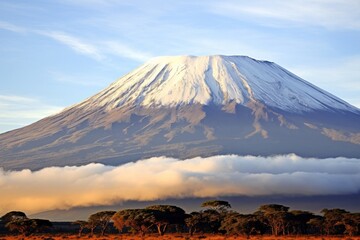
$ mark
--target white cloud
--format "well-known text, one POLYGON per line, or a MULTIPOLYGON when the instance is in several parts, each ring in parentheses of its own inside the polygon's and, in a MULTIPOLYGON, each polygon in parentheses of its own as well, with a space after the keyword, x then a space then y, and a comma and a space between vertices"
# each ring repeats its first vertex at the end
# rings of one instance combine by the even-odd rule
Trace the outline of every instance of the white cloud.
POLYGON ((75 51, 79 53, 90 57, 95 59, 99 61, 104 59, 103 55, 100 51, 95 45, 85 42, 85 41, 73 36, 63 32, 55 32, 57 31, 49 32, 45 32, 41 31, 43 32, 38 32, 53 39, 69 47, 75 51))
POLYGON ((140 51, 136 49, 130 47, 122 43, 114 41, 100 41, 96 43, 90 43, 80 39, 67 33, 61 32, 45 32, 41 31, 40 34, 47 36, 69 47, 75 51, 79 53, 87 56, 99 61, 103 60, 109 55, 118 56, 129 59, 142 62, 147 60, 152 57, 150 53, 140 51))
POLYGON ((86 75, 80 75, 72 74, 72 75, 54 71, 49 71, 50 74, 56 82, 67 83, 72 84, 89 87, 104 87, 106 86, 106 82, 104 82, 104 79, 98 76, 86 75))
POLYGON ((71 35, 67 33, 58 31, 50 31, 32 30, 20 27, 16 25, 6 22, 0 21, 0 29, 2 29, 18 33, 30 33, 37 34, 48 37, 60 43, 69 47, 73 50, 78 53, 92 58, 98 61, 101 61, 105 59, 107 55, 119 56, 123 58, 126 58, 142 62, 147 60, 153 56, 147 52, 140 51, 120 42, 112 41, 102 41, 98 43, 91 43, 80 38, 76 36, 71 35))
POLYGON ((5 30, 14 32, 19 33, 23 33, 27 32, 27 30, 23 28, 12 24, 7 22, 1 21, 0 22, 0 29, 4 29, 5 30))
POLYGON ((0 95, 0 133, 27 125, 40 119, 46 117, 62 110, 62 107, 54 106, 44 103, 37 99, 20 96, 12 95, 0 95))
POLYGON ((224 0, 226 1, 216 1, 212 2, 210 9, 211 12, 222 15, 239 19, 249 19, 252 21, 260 23, 264 25, 270 26, 270 25, 279 27, 299 25, 324 27, 330 29, 360 29, 360 17, 359 13, 360 9, 360 2, 356 0, 340 1, 342 0, 296 0, 288 1, 276 0, 270 1, 258 0, 243 2, 245 1, 224 0))
POLYGON ((51 167, 33 172, 29 170, 15 171, 6 171, 0 170, 0 190, 2 194, 0 201, 0 207, 3 213, 10 210, 17 209, 30 213, 53 209, 64 209, 79 206, 108 205, 128 200, 153 200, 171 198, 196 197, 208 197, 236 195, 247 195, 251 196, 266 195, 318 195, 359 193, 360 189, 360 159, 335 158, 321 159, 307 159, 292 155, 268 157, 240 156, 230 155, 228 156, 216 156, 205 158, 197 158, 182 160, 160 157, 134 162, 119 166, 107 166, 100 164, 90 164, 85 166, 71 167, 51 167))
POLYGON ((118 56, 123 57, 137 61, 138 61, 142 62, 147 60, 153 56, 149 53, 140 51, 132 48, 119 42, 109 41, 108 41, 104 43, 106 47, 109 54, 117 55, 118 56))

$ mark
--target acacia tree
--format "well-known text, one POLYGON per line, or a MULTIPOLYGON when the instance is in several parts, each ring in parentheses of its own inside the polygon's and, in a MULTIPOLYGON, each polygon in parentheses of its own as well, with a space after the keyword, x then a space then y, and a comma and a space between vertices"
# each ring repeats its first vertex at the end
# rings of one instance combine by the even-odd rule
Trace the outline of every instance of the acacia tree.
POLYGON ((313 218, 314 218, 314 214, 307 211, 297 210, 292 210, 294 211, 290 211, 288 216, 287 223, 286 225, 288 229, 288 233, 295 234, 303 234, 307 233, 307 229, 308 227, 307 223, 313 218))
POLYGON ((16 220, 28 219, 25 213, 24 213, 20 211, 13 211, 9 212, 4 215, 0 218, 0 220, 6 224, 6 223, 16 220))
POLYGON ((341 223, 345 214, 348 214, 349 212, 343 209, 324 209, 320 212, 324 214, 324 228, 325 232, 327 235, 334 234, 341 234, 345 231, 345 227, 344 225, 338 223, 341 223))
POLYGON ((206 208, 208 208, 206 210, 202 211, 204 218, 206 218, 208 228, 209 228, 212 233, 214 233, 218 232, 221 225, 221 223, 227 212, 231 207, 230 203, 226 201, 220 200, 208 200, 210 201, 206 201, 201 204, 201 207, 206 208))
POLYGON ((101 236, 104 236, 106 230, 111 220, 111 219, 116 212, 114 211, 100 211, 102 212, 98 212, 91 215, 90 216, 88 220, 88 224, 90 224, 91 232, 91 234, 93 234, 93 230, 98 226, 100 227, 101 231, 101 236))
POLYGON ((231 206, 229 202, 221 200, 209 200, 211 201, 206 201, 201 204, 201 208, 202 207, 215 210, 219 212, 226 212, 231 206))
POLYGON ((164 235, 165 232, 169 224, 184 224, 185 216, 185 211, 179 207, 170 205, 154 205, 146 208, 146 209, 151 210, 153 211, 154 219, 154 224, 157 228, 157 230, 160 236, 164 235))
POLYGON ((49 220, 39 219, 16 219, 14 220, 9 222, 4 226, 7 228, 11 231, 16 231, 23 235, 28 236, 35 232, 38 232, 44 229, 52 226, 51 222, 49 220))
POLYGON ((216 210, 212 209, 208 209, 201 212, 205 222, 204 227, 207 227, 209 231, 213 233, 217 233, 218 232, 221 225, 222 220, 225 215, 225 213, 220 213, 216 210))
POLYGON ((264 218, 266 222, 270 227, 273 235, 277 236, 281 234, 285 234, 285 229, 288 216, 288 209, 290 208, 282 205, 274 204, 266 204, 268 205, 263 205, 259 207, 259 209, 258 214, 263 215, 264 218))
POLYGON ((307 222, 307 226, 309 227, 311 233, 318 233, 323 234, 324 232, 324 217, 316 215, 307 222))
POLYGON ((115 213, 112 219, 114 222, 115 227, 121 232, 124 228, 129 227, 134 231, 141 234, 143 236, 147 233, 152 226, 154 226, 155 218, 153 212, 153 210, 147 209, 126 209, 115 213))
POLYGON ((200 230, 203 230, 203 227, 206 222, 206 220, 202 212, 191 212, 190 214, 186 215, 185 222, 185 223, 188 228, 189 235, 191 236, 196 232, 200 230))
POLYGON ((344 233, 350 236, 354 236, 358 234, 359 234, 360 226, 360 213, 347 213, 343 214, 343 217, 336 225, 342 224, 345 228, 345 232, 344 233))
POLYGON ((245 235, 248 237, 252 234, 262 234, 264 230, 264 228, 263 224, 256 216, 251 214, 245 215, 240 214, 236 212, 229 212, 224 218, 221 224, 220 230, 222 230, 226 232, 226 234, 234 234, 245 235))
POLYGON ((82 235, 83 230, 87 228, 88 228, 88 222, 86 221, 80 220, 78 220, 74 222, 71 224, 78 225, 79 225, 79 229, 78 236, 81 237, 82 235))

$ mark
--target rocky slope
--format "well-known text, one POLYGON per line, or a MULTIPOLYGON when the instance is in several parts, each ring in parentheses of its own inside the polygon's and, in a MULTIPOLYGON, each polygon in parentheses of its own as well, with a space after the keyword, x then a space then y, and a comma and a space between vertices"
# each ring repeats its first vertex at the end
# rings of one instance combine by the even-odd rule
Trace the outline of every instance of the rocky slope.
POLYGON ((179 56, 177 57, 161 57, 153 59, 121 78, 99 93, 53 116, 48 117, 28 126, 0 135, 0 166, 6 169, 20 169, 24 168, 37 169, 49 166, 78 165, 93 162, 102 162, 108 164, 119 164, 148 157, 163 155, 183 158, 221 154, 238 154, 269 155, 287 153, 295 153, 302 156, 323 157, 337 156, 360 157, 360 110, 300 78, 274 63, 254 59, 242 56, 179 56))

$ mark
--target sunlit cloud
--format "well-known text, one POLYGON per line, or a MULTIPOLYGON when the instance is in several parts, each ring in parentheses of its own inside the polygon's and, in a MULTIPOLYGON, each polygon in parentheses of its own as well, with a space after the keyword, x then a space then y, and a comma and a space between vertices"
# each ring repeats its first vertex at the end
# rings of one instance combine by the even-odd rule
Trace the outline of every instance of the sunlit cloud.
POLYGON ((0 188, 2 195, 0 202, 0 208, 4 212, 14 209, 19 209, 30 213, 53 209, 65 209, 80 206, 109 205, 129 200, 154 200, 172 198, 229 196, 244 195, 250 196, 273 195, 297 195, 303 196, 358 193, 360 189, 360 164, 359 159, 336 158, 320 159, 311 158, 307 159, 292 155, 265 157, 243 156, 230 155, 228 156, 216 156, 205 158, 198 157, 191 159, 184 160, 162 157, 158 157, 134 162, 119 166, 108 166, 93 163, 85 166, 61 167, 51 167, 33 172, 29 170, 15 171, 0 171, 0 188))
POLYGON ((27 125, 47 116, 54 114, 62 110, 63 108, 58 106, 54 106, 44 103, 37 99, 20 96, 12 95, 0 95, 0 133, 27 125))

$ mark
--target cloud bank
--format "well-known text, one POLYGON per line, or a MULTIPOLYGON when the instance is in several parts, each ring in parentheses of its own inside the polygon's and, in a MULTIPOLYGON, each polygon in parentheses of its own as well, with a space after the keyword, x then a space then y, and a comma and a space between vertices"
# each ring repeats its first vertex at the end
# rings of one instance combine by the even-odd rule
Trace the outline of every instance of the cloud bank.
POLYGON ((198 157, 185 160, 181 160, 164 157, 158 157, 134 162, 119 166, 108 166, 94 163, 83 166, 61 167, 52 167, 33 172, 29 170, 15 171, 8 171, 0 170, 0 213, 16 209, 31 213, 54 209, 65 209, 78 206, 109 205, 128 200, 153 200, 171 198, 231 196, 240 195, 256 196, 263 195, 309 195, 349 194, 360 192, 360 159, 337 158, 319 159, 312 158, 306 159, 292 154, 270 157, 238 156, 234 155, 222 156, 216 156, 205 158, 198 157))

